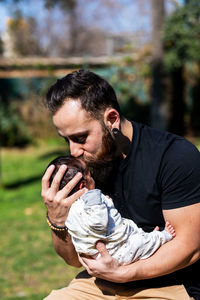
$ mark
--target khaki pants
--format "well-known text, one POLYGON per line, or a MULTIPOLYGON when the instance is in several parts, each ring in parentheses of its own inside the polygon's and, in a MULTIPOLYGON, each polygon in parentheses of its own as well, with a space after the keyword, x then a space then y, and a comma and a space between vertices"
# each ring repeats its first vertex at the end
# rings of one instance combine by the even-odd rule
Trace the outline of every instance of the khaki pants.
POLYGON ((150 288, 138 288, 134 289, 127 286, 121 284, 117 284, 109 282, 89 276, 87 272, 83 271, 70 283, 68 287, 58 290, 53 290, 50 295, 43 300, 118 300, 133 299, 137 300, 141 299, 160 300, 188 300, 193 299, 187 293, 183 285, 170 286, 166 287, 150 288))

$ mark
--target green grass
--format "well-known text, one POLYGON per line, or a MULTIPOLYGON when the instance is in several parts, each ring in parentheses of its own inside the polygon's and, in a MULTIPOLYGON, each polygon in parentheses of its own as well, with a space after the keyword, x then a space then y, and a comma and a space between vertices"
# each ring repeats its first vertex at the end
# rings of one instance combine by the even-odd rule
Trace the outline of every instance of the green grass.
MULTIPOLYGON (((58 138, 59 143, 51 140, 38 144, 37 148, 34 147, 22 150, 10 149, 12 150, 2 150, 1 155, 2 166, 1 164, 3 186, 0 190, 0 221, 1 235, 0 258, 0 300, 15 300, 19 299, 32 300, 40 300, 52 290, 58 288, 66 286, 79 270, 68 266, 65 263, 54 251, 51 242, 50 230, 45 221, 45 215, 46 211, 40 195, 41 192, 40 183, 43 172, 50 160, 61 154, 66 153, 66 145, 61 142, 58 138)), ((196 139, 195 142, 200 149, 200 139, 196 139)))
POLYGON ((2 175, 3 187, 0 188, 0 221, 1 235, 0 258, 0 300, 23 299, 29 300, 33 299, 38 300, 49 294, 51 290, 66 286, 79 270, 68 266, 65 263, 54 251, 51 242, 51 236, 49 228, 45 220, 45 215, 46 211, 41 196, 41 178, 45 168, 49 161, 57 156, 66 152, 66 145, 62 144, 58 145, 55 142, 41 145, 36 148, 32 148, 21 150, 3 150, 1 154, 2 166, 2 175))

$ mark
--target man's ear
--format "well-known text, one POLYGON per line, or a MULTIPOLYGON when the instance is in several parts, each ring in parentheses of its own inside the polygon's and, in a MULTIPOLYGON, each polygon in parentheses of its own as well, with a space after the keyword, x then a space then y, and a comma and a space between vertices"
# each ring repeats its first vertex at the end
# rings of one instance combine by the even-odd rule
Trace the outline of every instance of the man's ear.
POLYGON ((112 108, 108 108, 105 110, 104 117, 104 122, 107 127, 112 131, 113 127, 114 128, 120 129, 120 116, 117 110, 116 110, 112 108))

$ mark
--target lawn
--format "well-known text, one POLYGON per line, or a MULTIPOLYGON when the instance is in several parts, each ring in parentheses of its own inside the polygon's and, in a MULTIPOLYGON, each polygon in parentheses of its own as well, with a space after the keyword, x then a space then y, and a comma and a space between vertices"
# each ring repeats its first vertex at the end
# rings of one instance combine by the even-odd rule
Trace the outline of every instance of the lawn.
MULTIPOLYGON (((64 261, 59 257, 55 253, 51 244, 51 239, 50 230, 46 223, 45 217, 46 211, 40 195, 41 192, 40 181, 45 168, 49 161, 59 155, 66 153, 67 149, 66 144, 63 144, 62 140, 58 138, 58 141, 50 140, 42 144, 40 143, 36 146, 20 150, 16 149, 4 150, 1 151, 1 161, 2 179, 3 185, 0 189, 0 221, 1 235, 0 258, 0 300, 7 300, 21 299, 30 300, 40 300, 53 289, 66 286, 79 270, 66 265, 64 261)), ((193 141, 200 149, 200 139, 193 141)))
POLYGON ((54 251, 51 242, 50 230, 45 220, 46 210, 41 198, 41 178, 44 170, 49 161, 59 155, 66 153, 67 149, 66 144, 62 143, 58 144, 51 140, 47 143, 26 149, 21 150, 13 149, 1 151, 1 163, 3 187, 0 188, 0 209, 1 235, 0 258, 0 300, 12 300, 16 299, 37 300, 41 299, 53 289, 66 286, 79 270, 68 266, 54 251))

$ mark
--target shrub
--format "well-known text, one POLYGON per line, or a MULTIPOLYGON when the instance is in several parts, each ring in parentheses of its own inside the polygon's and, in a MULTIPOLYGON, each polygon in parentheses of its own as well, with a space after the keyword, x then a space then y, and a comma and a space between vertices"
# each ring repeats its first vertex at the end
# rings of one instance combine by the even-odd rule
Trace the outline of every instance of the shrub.
POLYGON ((23 147, 31 142, 31 139, 25 124, 17 111, 17 106, 13 103, 12 103, 7 107, 6 107, 2 104, 1 97, 0 99, 0 118, 1 122, 0 131, 0 146, 9 147, 15 146, 22 147, 23 147))

